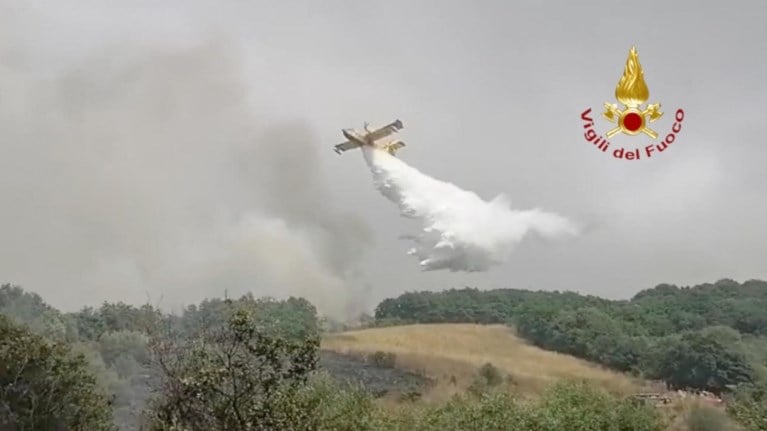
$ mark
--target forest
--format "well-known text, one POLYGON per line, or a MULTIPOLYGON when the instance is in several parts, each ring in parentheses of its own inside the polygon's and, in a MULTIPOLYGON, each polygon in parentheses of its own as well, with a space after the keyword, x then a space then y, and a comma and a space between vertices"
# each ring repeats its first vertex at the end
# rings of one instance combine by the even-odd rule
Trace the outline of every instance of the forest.
POLYGON ((381 302, 374 313, 377 324, 470 322, 509 324, 520 335, 536 346, 586 359, 620 371, 632 373, 645 378, 662 380, 672 388, 705 390, 720 394, 733 392, 734 388, 760 386, 767 380, 767 281, 750 280, 741 284, 724 278, 716 283, 685 287, 664 284, 639 292, 628 300, 611 300, 569 292, 554 292, 502 289, 483 291, 470 288, 433 292, 412 292, 381 302))
MULTIPOLYGON (((329 326, 310 302, 300 298, 213 298, 185 308, 180 314, 168 314, 151 305, 136 306, 112 302, 66 314, 50 306, 38 295, 15 285, 0 286, 0 430, 391 430, 600 430, 615 431, 668 429, 663 416, 654 409, 613 395, 582 380, 553 383, 538 400, 523 399, 500 388, 502 379, 489 364, 478 372, 483 383, 441 405, 404 400, 394 406, 379 402, 366 387, 344 381, 320 367, 321 338, 329 326)), ((686 288, 665 285, 641 292, 629 301, 611 301, 572 293, 463 289, 435 293, 415 292, 381 302, 368 326, 415 322, 466 322, 510 324, 527 340, 544 348, 567 353, 648 378, 661 379, 676 387, 707 389, 728 395, 727 413, 747 430, 767 430, 767 398, 765 387, 767 282, 723 282, 686 288)))

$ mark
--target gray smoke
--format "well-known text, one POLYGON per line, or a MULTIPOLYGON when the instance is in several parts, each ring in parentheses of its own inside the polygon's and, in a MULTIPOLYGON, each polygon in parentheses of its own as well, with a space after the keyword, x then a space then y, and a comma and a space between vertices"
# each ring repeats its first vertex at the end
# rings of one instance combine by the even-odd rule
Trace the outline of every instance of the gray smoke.
POLYGON ((301 119, 270 125, 251 104, 236 52, 220 41, 188 49, 149 49, 128 44, 94 52, 74 66, 57 71, 40 70, 21 48, 0 40, 0 197, 3 206, 0 212, 0 278, 42 293, 52 305, 70 309, 107 300, 139 303, 150 299, 167 307, 196 302, 206 296, 237 295, 305 296, 327 314, 345 317, 359 306, 355 268, 359 257, 371 240, 371 231, 354 215, 339 213, 331 202, 319 164, 314 133, 301 119))

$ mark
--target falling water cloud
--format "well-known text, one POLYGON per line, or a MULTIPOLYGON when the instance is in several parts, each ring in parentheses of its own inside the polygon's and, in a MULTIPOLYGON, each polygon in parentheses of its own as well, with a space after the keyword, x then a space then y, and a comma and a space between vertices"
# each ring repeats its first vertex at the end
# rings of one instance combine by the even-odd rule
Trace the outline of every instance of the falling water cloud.
POLYGON ((443 270, 472 272, 485 271, 506 261, 515 247, 529 234, 537 234, 544 238, 551 239, 578 235, 579 230, 573 222, 562 216, 538 209, 524 210, 511 210, 509 198, 502 194, 489 201, 485 201, 473 192, 464 190, 453 184, 432 178, 382 150, 367 146, 363 150, 363 155, 373 175, 374 184, 380 193, 399 207, 402 216, 418 220, 423 227, 418 234, 403 236, 415 244, 407 253, 418 258, 422 270, 443 270))

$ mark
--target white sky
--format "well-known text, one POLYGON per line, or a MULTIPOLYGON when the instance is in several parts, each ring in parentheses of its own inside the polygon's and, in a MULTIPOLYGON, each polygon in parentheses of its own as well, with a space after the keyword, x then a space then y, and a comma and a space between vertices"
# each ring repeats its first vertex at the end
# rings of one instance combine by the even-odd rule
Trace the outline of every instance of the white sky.
MULTIPOLYGON (((659 283, 692 284, 723 279, 767 278, 767 218, 764 128, 767 3, 756 1, 702 4, 698 2, 440 1, 165 1, 67 1, 0 1, 0 255, 0 280, 22 285, 67 310, 105 300, 152 301, 174 306, 228 293, 301 294, 328 309, 349 301, 366 306, 405 291, 469 286, 572 290, 614 298, 626 297, 659 283), (554 244, 524 241, 507 264, 484 273, 421 272, 398 236, 415 228, 375 191, 360 154, 335 155, 331 147, 342 140, 340 128, 386 123, 397 117, 405 123, 401 138, 409 145, 397 155, 424 172, 490 198, 505 192, 515 208, 542 207, 589 226, 580 238, 554 244), (684 128, 668 151, 649 160, 619 161, 600 153, 583 140, 580 113, 611 100, 631 45, 636 44, 652 102, 660 102, 666 115, 652 126, 660 133, 670 130, 676 108, 685 109, 684 128)), ((617 136, 611 146, 644 147, 650 138, 617 136)), ((602 119, 596 129, 604 133, 612 126, 602 119)))

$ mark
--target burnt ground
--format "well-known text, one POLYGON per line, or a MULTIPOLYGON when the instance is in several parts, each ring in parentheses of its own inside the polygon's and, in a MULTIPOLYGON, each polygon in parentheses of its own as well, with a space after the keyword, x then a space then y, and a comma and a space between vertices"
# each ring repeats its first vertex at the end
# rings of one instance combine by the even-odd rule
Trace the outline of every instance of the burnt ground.
POLYGON ((323 350, 320 354, 320 369, 327 371, 335 380, 352 385, 360 385, 377 397, 389 394, 397 394, 408 397, 419 397, 426 389, 432 385, 433 381, 421 375, 391 367, 377 365, 363 356, 339 353, 323 350))

